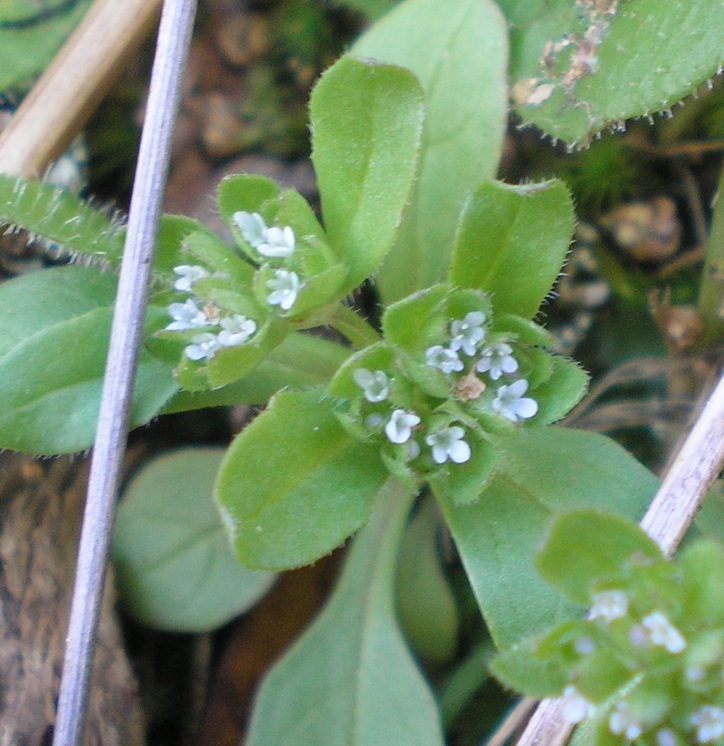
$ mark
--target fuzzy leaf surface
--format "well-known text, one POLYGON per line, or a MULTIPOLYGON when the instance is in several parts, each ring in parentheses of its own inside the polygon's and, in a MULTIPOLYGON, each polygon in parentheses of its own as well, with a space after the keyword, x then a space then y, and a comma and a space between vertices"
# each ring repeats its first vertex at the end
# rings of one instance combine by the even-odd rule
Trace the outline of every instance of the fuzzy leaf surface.
POLYGON ((113 265, 119 265, 124 245, 125 227, 120 221, 115 221, 68 191, 48 183, 0 174, 0 222, 24 229, 47 240, 67 252, 94 256, 113 265))
POLYGON ((692 92, 720 69, 724 58, 724 6, 717 0, 673 0, 664 6, 657 0, 629 0, 586 5, 564 1, 523 3, 518 0, 501 0, 501 9, 513 22, 511 72, 514 93, 518 81, 537 81, 532 85, 553 85, 552 93, 540 103, 523 103, 518 110, 523 118, 535 124, 552 137, 578 144, 587 144, 591 136, 615 122, 665 110, 692 92), (576 39, 599 39, 590 50, 577 47, 576 39), (552 43, 544 64, 544 49, 547 43, 552 43))
POLYGON ((211 391, 179 391, 164 408, 164 413, 180 412, 210 407, 242 404, 259 405, 266 403, 270 397, 283 388, 301 388, 324 385, 329 382, 338 369, 349 356, 350 350, 337 344, 308 334, 292 333, 276 348, 271 351, 260 365, 248 375, 236 382, 211 391))
POLYGON ((573 205, 568 191, 562 182, 554 180, 537 184, 514 186, 492 181, 481 184, 470 197, 464 207, 453 251, 449 280, 454 286, 483 289, 492 296, 496 314, 516 314, 525 318, 532 318, 557 278, 569 249, 573 230, 573 205))
POLYGON ((310 104, 312 127, 312 157, 317 177, 326 232, 349 269, 344 290, 352 290, 377 269, 394 242, 417 169, 421 144, 424 113, 423 94, 415 77, 402 68, 344 57, 324 74, 312 93, 310 104))
POLYGON ((356 538, 333 596, 318 618, 268 674, 257 697, 247 746, 315 744, 319 746, 378 746, 385 743, 400 746, 440 746, 444 743, 436 705, 431 692, 407 649, 395 617, 393 591, 397 550, 411 498, 401 487, 390 481, 380 492, 369 523, 356 538))
POLYGON ((507 648, 524 636, 543 631, 570 614, 573 610, 539 575, 534 565, 536 553, 543 546, 549 520, 558 513, 576 508, 591 508, 613 512, 637 520, 656 491, 657 479, 613 441, 597 434, 555 427, 521 429, 515 436, 499 436, 494 439, 499 452, 499 469, 476 503, 459 505, 436 494, 459 551, 474 592, 496 645, 507 648))
POLYGON ((177 632, 201 632, 217 628, 248 609, 267 591, 275 578, 275 574, 248 570, 235 559, 228 544, 224 528, 212 499, 214 479, 224 453, 222 448, 185 448, 154 458, 131 481, 119 506, 114 529, 111 553, 123 606, 138 621, 153 628, 177 632))
MULTIPOLYGON (((116 289, 116 277, 92 268, 68 266, 34 273, 6 282, 0 286, 0 447, 40 454, 70 453, 91 447, 94 439, 116 289)), ((131 409, 131 425, 135 426, 149 422, 179 388, 171 376, 171 367, 141 350, 131 409)), ((164 309, 149 307, 146 324, 156 328, 168 320, 164 309)))
POLYGON ((229 449, 219 472, 215 495, 238 558, 247 566, 260 569, 284 569, 307 564, 330 552, 367 521, 372 500, 388 475, 379 458, 377 448, 354 440, 342 429, 333 413, 334 402, 317 389, 304 392, 281 392, 272 399, 269 408, 240 433, 229 449))
POLYGON ((497 172, 507 120, 507 25, 496 5, 488 0, 460 0, 452 4, 446 0, 408 0, 383 17, 353 46, 353 54, 377 59, 409 68, 417 77, 425 90, 426 118, 419 175, 395 245, 387 257, 377 279, 385 304, 444 280, 461 205, 470 190, 483 179, 494 177, 497 172))

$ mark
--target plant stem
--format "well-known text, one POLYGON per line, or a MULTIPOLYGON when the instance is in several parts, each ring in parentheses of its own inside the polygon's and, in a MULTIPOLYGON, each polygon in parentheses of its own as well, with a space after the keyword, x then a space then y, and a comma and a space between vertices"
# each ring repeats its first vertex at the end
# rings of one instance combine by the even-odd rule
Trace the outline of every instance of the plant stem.
POLYGON ((336 309, 335 313, 327 323, 346 338, 356 349, 362 349, 380 341, 380 336, 364 318, 359 314, 341 303, 336 309))
POLYGON ((120 274, 84 515, 59 699, 58 713, 53 742, 55 746, 78 746, 83 740, 94 648, 103 589, 109 544, 126 438, 132 391, 145 311, 164 186, 169 163, 171 139, 176 111, 180 97, 182 75, 195 15, 196 0, 167 0, 164 4, 148 101, 146 122, 143 131, 130 210, 127 236, 120 274))
POLYGON ((722 171, 717 191, 718 197, 714 210, 710 233, 706 248, 705 260, 698 304, 698 309, 705 325, 704 338, 706 342, 717 344, 724 338, 724 167, 722 171))
POLYGON ((476 646, 455 668, 447 677, 440 690, 439 698, 441 713, 444 721, 447 726, 453 722, 474 695, 490 677, 485 664, 486 660, 493 651, 492 643, 488 642, 476 646))

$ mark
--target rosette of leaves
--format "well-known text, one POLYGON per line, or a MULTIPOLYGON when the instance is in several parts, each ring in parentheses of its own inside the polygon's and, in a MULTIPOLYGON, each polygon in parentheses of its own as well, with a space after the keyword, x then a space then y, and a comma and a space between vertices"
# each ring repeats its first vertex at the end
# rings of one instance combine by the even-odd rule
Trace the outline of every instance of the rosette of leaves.
POLYGON ((564 716, 571 724, 586 721, 596 746, 617 746, 634 743, 655 746, 695 743, 720 743, 724 735, 724 678, 722 666, 724 647, 724 549, 714 541, 699 541, 687 547, 675 562, 665 558, 656 544, 637 526, 619 516, 589 511, 576 511, 558 517, 535 563, 544 579, 573 604, 591 608, 586 618, 569 619, 544 634, 527 639, 496 657, 492 670, 505 684, 536 697, 564 696, 564 716))
MULTIPOLYGON (((230 246, 195 219, 166 215, 161 220, 145 337, 132 413, 133 425, 145 423, 165 407, 168 412, 232 403, 263 403, 277 388, 326 382, 349 353, 344 347, 297 333, 306 328, 327 324, 346 327, 347 336, 372 333, 365 324, 344 323, 352 314, 342 306, 342 299, 378 267, 394 240, 418 165, 424 108, 420 87, 412 74, 399 67, 344 58, 325 74, 312 95, 313 158, 318 178, 324 229, 304 200, 294 191, 281 192, 272 181, 253 176, 226 179, 219 190, 219 207, 238 245, 230 246), (290 255, 263 255, 241 228, 242 215, 263 221, 264 229, 293 237, 290 255)), ((41 183, 0 176, 0 220, 52 240, 61 251, 87 257, 90 265, 53 269, 5 283, 1 289, 3 356, 1 360, 4 408, 0 412, 0 441, 4 447, 49 454, 83 450, 93 442, 115 286, 114 269, 120 264, 124 227, 71 195, 41 183), (81 339, 89 341, 73 356, 57 354, 81 339), (44 297, 43 309, 34 299, 44 297)))

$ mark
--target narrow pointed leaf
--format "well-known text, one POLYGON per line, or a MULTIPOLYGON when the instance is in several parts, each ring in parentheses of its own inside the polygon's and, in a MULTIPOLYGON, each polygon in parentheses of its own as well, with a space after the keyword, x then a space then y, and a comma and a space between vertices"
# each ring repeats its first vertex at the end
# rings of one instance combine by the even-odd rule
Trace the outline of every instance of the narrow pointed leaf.
POLYGON ((443 738, 435 702, 431 692, 412 659, 399 630, 393 607, 393 587, 397 549, 411 497, 391 481, 379 492, 370 523, 356 538, 333 596, 317 620, 268 674, 259 693, 253 715, 247 746, 297 746, 302 743, 320 746, 379 746, 384 743, 399 746, 443 746, 443 738))
POLYGON ((216 485, 216 498, 238 559, 250 567, 264 569, 285 569, 310 563, 334 549, 367 521, 372 499, 388 475, 379 458, 377 447, 365 445, 353 439, 342 429, 333 413, 334 402, 317 389, 305 392, 282 392, 273 399, 268 409, 241 433, 231 446, 221 467, 216 485))
POLYGON ((325 227, 330 240, 349 268, 345 289, 350 291, 376 270, 394 242, 418 166, 424 112, 422 91, 416 79, 406 70, 388 65, 374 64, 346 56, 325 73, 315 88, 310 101, 313 152, 312 157, 317 175, 325 227))

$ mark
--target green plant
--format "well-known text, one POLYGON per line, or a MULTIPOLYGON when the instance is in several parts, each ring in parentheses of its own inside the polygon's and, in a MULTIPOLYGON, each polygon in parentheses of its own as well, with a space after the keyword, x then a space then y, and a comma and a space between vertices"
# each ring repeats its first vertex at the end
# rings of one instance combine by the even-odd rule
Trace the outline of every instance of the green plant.
MULTIPOLYGON (((547 518, 571 509, 595 509, 637 519, 656 489, 657 480, 614 442, 598 435, 553 426, 583 397, 588 377, 573 361, 553 354, 549 334, 535 320, 565 261, 574 223, 572 199, 560 180, 514 186, 495 181, 507 119, 507 80, 529 75, 548 40, 554 45, 547 78, 533 81, 519 112, 554 136, 580 143, 610 122, 668 106, 717 69, 721 47, 712 41, 721 4, 701 2, 682 20, 682 3, 673 3, 668 13, 650 11, 650 2, 500 3, 507 18, 489 0, 465 0, 451 7, 441 0, 408 0, 379 21, 320 80, 311 96, 312 154, 321 200, 321 222, 300 194, 259 176, 230 176, 218 187, 217 207, 235 241, 231 246, 197 221, 173 215, 162 220, 132 412, 134 426, 161 414, 228 404, 268 405, 233 441, 213 478, 207 462, 194 492, 202 515, 212 491, 221 517, 209 519, 208 529, 217 539, 222 525, 237 557, 248 567, 274 571, 313 562, 356 533, 340 582, 321 616, 270 674, 260 693, 251 729, 251 743, 442 743, 443 735, 435 698, 407 649, 394 606, 397 557, 417 494, 432 496, 453 539, 493 644, 505 648, 575 614, 578 595, 567 604, 535 573, 535 552, 545 536, 547 518), (707 29, 700 47, 662 82, 653 74, 665 44, 653 45, 652 34, 672 38, 683 28, 689 40, 696 29, 707 29), (381 301, 379 318, 370 322, 346 305, 348 294, 372 276, 381 301), (592 28, 599 64, 570 77, 592 28), (656 80, 638 94, 630 90, 632 70, 644 65, 656 80), (647 11, 653 16, 639 45, 630 14, 647 11), (308 329, 334 327, 349 344, 323 340, 308 329), (620 75, 628 95, 610 101, 620 75), (631 54, 614 56, 607 48, 623 44, 631 54), (509 22, 513 55, 507 60, 509 22)), ((13 280, 0 287, 0 446, 45 454, 80 451, 92 443, 124 227, 73 198, 46 185, 0 177, 0 219, 47 237, 81 263, 13 280)), ((135 615, 173 629, 201 629, 220 623, 264 591, 261 582, 238 603, 215 603, 207 588, 197 592, 209 602, 191 618, 138 602, 143 594, 154 595, 151 569, 164 555, 136 548, 149 543, 144 501, 131 497, 122 511, 113 552, 125 565, 126 585, 137 588, 135 615)), ((419 640, 450 621, 450 605, 440 601, 418 632, 419 640)), ((154 540, 174 551, 172 522, 160 521, 154 540)), ((438 595, 452 597, 438 566, 430 562, 438 595)), ((161 577, 169 589, 188 580, 181 571, 161 577)), ((178 567, 199 561, 180 551, 178 567)), ((153 498, 174 502, 173 491, 153 498)))

